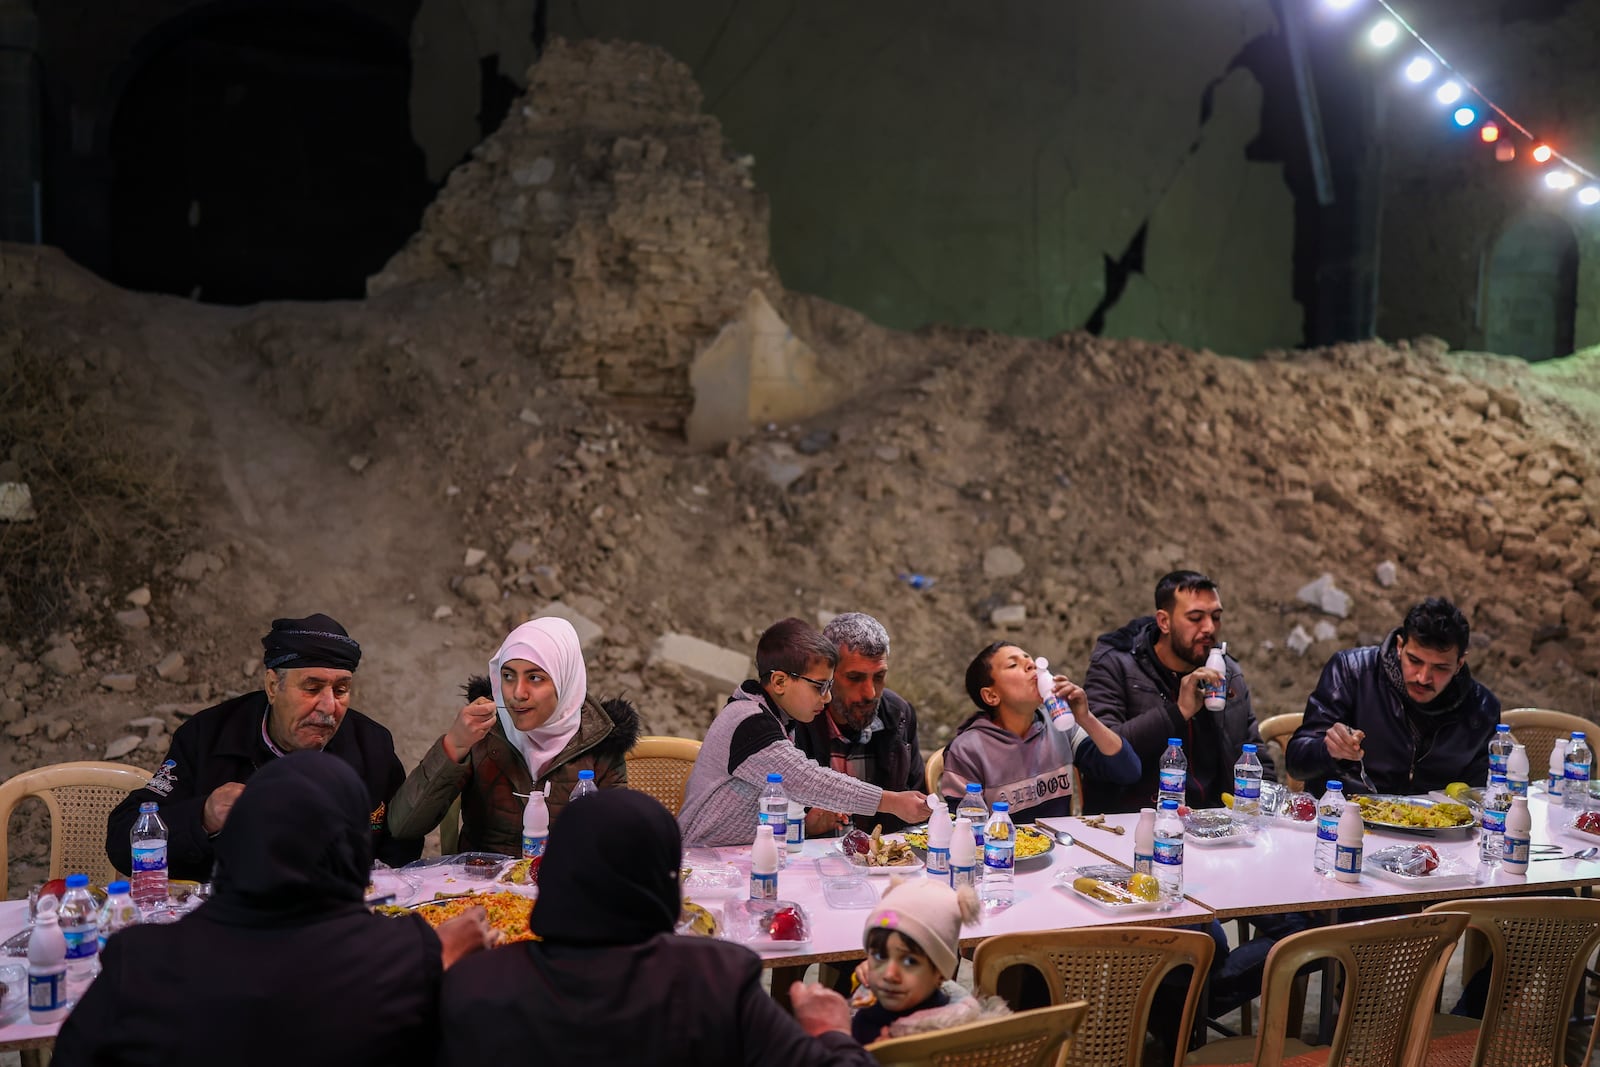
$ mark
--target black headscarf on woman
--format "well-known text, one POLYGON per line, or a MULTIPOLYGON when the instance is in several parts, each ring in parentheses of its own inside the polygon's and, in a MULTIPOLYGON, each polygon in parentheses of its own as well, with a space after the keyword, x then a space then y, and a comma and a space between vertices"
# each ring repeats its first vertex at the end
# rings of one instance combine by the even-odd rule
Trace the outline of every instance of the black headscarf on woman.
POLYGON ((253 775, 233 807, 216 844, 218 867, 208 913, 216 921, 252 926, 289 925, 361 906, 373 861, 367 790, 357 773, 344 761, 320 751, 299 751, 274 760, 253 775))
POLYGON ((643 792, 624 788, 605 790, 566 806, 552 829, 539 875, 539 896, 529 923, 533 932, 548 943, 595 946, 636 944, 674 929, 680 910, 681 835, 676 820, 658 801, 643 792))

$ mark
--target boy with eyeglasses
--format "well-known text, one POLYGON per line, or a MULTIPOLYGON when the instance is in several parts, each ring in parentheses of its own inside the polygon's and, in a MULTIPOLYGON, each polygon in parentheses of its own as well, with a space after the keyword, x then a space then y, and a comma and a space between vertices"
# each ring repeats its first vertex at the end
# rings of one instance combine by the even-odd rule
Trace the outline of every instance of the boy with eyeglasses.
POLYGON ((911 823, 926 818, 926 795, 915 791, 888 791, 816 763, 793 745, 794 724, 811 722, 827 705, 838 655, 835 645, 801 619, 787 618, 771 626, 759 638, 756 653, 757 679, 742 683, 710 726, 689 779, 679 819, 686 847, 745 844, 753 840, 758 823, 758 800, 769 773, 781 773, 785 792, 792 802, 855 814, 889 813, 911 823))

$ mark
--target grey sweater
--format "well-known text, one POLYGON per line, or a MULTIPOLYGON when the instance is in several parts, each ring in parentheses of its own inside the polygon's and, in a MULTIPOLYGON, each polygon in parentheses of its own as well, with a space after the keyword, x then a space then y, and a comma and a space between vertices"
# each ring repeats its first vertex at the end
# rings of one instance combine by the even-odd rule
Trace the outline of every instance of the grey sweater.
POLYGON ((850 814, 870 815, 878 811, 883 789, 819 765, 792 744, 792 721, 769 701, 757 681, 747 681, 735 692, 710 726, 687 784, 679 820, 685 847, 748 844, 754 839, 758 822, 758 800, 769 773, 782 774, 784 791, 791 801, 850 814))

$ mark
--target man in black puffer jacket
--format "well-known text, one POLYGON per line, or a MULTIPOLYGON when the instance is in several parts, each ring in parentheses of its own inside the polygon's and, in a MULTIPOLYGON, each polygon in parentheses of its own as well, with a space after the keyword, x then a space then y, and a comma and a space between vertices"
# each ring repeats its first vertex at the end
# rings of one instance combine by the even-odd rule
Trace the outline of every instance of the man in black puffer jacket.
POLYGON ((1409 610, 1402 625, 1380 644, 1339 652, 1329 661, 1307 703, 1303 722, 1288 744, 1286 760, 1290 773, 1306 780, 1308 790, 1319 796, 1330 778, 1342 778, 1347 791, 1416 794, 1439 789, 1456 780, 1479 786, 1488 778, 1487 746, 1500 719, 1500 702, 1488 688, 1473 679, 1465 663, 1471 629, 1463 614, 1448 600, 1430 597, 1409 610))

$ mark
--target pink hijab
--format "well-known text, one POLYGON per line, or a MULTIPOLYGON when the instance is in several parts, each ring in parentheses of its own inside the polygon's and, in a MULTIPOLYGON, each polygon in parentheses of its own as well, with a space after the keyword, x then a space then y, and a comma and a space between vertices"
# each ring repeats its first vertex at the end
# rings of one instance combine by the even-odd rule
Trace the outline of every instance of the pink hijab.
POLYGON ((489 664, 489 676, 500 723, 508 737, 523 754, 531 775, 537 781, 544 766, 564 749, 581 726, 581 709, 587 692, 587 674, 577 633, 569 622, 557 617, 543 617, 524 623, 509 634, 489 664), (557 707, 547 722, 534 730, 525 732, 515 728, 505 703, 501 682, 501 667, 512 659, 528 660, 547 672, 555 685, 558 697, 557 707))

